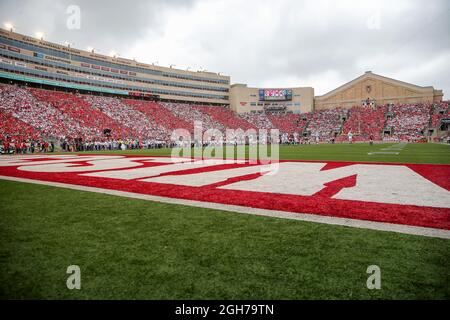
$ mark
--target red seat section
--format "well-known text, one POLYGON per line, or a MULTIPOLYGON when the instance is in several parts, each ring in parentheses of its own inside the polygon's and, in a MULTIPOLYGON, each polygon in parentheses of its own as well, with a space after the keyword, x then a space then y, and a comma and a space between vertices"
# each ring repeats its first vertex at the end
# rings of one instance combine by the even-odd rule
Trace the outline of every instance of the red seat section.
POLYGON ((77 123, 78 128, 75 136, 76 138, 81 137, 85 140, 96 140, 104 138, 104 129, 110 129, 113 134, 113 137, 118 139, 120 138, 124 139, 136 135, 133 131, 123 126, 118 122, 114 120, 96 108, 92 107, 90 103, 83 99, 83 96, 77 95, 70 93, 58 92, 34 89, 29 89, 33 96, 40 101, 48 104, 63 114, 68 118, 77 123))
POLYGON ((338 141, 346 140, 349 132, 353 133, 353 141, 368 141, 371 135, 374 140, 381 140, 383 130, 386 122, 385 115, 387 107, 383 106, 372 107, 368 106, 355 106, 348 111, 348 119, 345 121, 342 132, 343 135, 338 138, 338 141))
MULTIPOLYGON (((224 135, 226 129, 259 130, 278 129, 282 143, 299 142, 303 136, 312 136, 313 141, 328 142, 334 138, 338 141, 346 141, 348 134, 352 133, 354 141, 367 141, 371 136, 375 140, 397 141, 401 140, 412 141, 423 140, 430 130, 439 129, 444 118, 449 118, 449 102, 413 104, 403 104, 384 106, 355 106, 349 109, 334 108, 301 114, 283 113, 255 113, 237 114, 226 106, 195 105, 184 103, 162 102, 105 96, 91 95, 54 91, 0 84, 0 140, 11 139, 28 140, 32 139, 75 140, 92 143, 104 143, 113 140, 132 140, 134 145, 151 144, 168 144, 171 140, 172 131, 183 128, 193 134, 195 122, 201 122, 203 132, 212 129, 219 129, 224 135)), ((312 141, 307 137, 305 141, 312 141)))

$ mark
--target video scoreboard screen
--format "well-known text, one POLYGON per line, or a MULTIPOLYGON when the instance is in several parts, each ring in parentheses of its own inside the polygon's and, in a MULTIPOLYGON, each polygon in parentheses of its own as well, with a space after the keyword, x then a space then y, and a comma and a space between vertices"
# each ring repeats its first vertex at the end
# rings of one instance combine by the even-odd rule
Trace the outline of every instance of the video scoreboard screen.
POLYGON ((288 89, 262 89, 259 91, 259 95, 260 101, 285 101, 292 100, 292 90, 288 89))

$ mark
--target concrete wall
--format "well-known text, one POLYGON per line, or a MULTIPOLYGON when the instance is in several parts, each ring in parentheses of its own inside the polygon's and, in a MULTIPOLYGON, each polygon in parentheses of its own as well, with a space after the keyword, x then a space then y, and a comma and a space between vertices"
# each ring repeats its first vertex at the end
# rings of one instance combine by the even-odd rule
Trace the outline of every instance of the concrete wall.
POLYGON ((368 99, 375 100, 378 105, 390 103, 413 103, 428 102, 430 103, 442 101, 443 94, 441 90, 436 90, 432 87, 422 87, 378 75, 369 71, 362 76, 322 96, 315 97, 315 110, 335 108, 335 107, 350 108, 356 105, 361 105, 362 101, 368 99))
POLYGON ((292 90, 292 101, 259 101, 259 89, 269 89, 267 88, 251 88, 244 84, 233 84, 230 89, 230 106, 232 110, 238 113, 260 112, 264 111, 264 105, 277 104, 286 106, 287 110, 296 114, 310 112, 313 110, 314 96, 314 89, 309 87, 301 88, 282 88, 292 90))

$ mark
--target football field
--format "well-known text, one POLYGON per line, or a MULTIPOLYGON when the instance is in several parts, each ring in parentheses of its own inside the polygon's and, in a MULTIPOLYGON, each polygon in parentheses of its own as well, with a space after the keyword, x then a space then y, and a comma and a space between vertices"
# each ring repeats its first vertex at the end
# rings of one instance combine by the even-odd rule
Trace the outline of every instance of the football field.
MULTIPOLYGON (((266 188, 280 188, 271 193, 246 189, 254 177, 249 174, 251 168, 232 168, 245 171, 249 178, 235 182, 234 192, 219 184, 205 186, 191 186, 194 180, 213 179, 208 167, 189 172, 192 178, 181 188, 167 182, 171 176, 158 175, 158 184, 154 179, 149 195, 166 199, 162 201, 97 191, 88 188, 115 189, 119 184, 121 192, 140 194, 141 184, 135 180, 105 179, 106 175, 121 173, 120 169, 106 168, 104 173, 84 174, 64 173, 59 162, 45 164, 62 171, 43 172, 28 163, 3 168, 2 176, 7 175, 15 179, 0 180, 0 298, 7 299, 450 299, 450 240, 444 236, 416 235, 406 232, 389 232, 389 225, 401 226, 415 230, 436 230, 441 234, 448 235, 450 219, 448 202, 450 155, 450 146, 437 144, 353 144, 280 146, 280 159, 300 167, 321 162, 335 170, 360 165, 355 180, 367 173, 366 167, 379 174, 367 181, 380 181, 391 169, 393 173, 414 171, 414 179, 405 175, 404 187, 417 188, 415 198, 392 199, 381 205, 374 195, 363 192, 350 202, 344 193, 356 184, 342 185, 332 193, 306 197, 296 189, 296 184, 287 183, 275 185, 269 181, 266 188), (227 205, 270 211, 289 211, 306 214, 303 220, 251 214, 225 209, 227 205), (81 290, 67 290, 67 266, 78 265, 81 270, 81 290), (377 265, 381 271, 381 290, 369 290, 367 286, 367 267, 377 265), (335 210, 339 224, 307 221, 312 201, 317 208, 311 210, 320 217, 330 219, 330 210, 335 210), (172 196, 173 189, 180 193, 198 191, 195 195, 183 195, 183 200, 214 203, 214 207, 181 205, 177 194, 172 196), (361 226, 352 228, 350 221, 368 221, 383 228, 361 226), (14 171, 19 165, 30 166, 24 171, 14 171), (425 187, 407 184, 411 181, 423 183, 425 187), (424 182, 416 177, 425 177, 424 182)), ((171 149, 88 152, 82 156, 166 157, 171 155, 171 149)), ((379 184, 374 191, 392 188, 395 180, 379 184)), ((334 181, 344 181, 348 174, 344 172, 334 181)), ((15 160, 10 157, 1 157, 1 161, 15 160)), ((48 160, 58 155, 45 155, 48 160)), ((161 167, 149 165, 148 170, 161 167)), ((118 163, 129 158, 119 158, 118 163)))

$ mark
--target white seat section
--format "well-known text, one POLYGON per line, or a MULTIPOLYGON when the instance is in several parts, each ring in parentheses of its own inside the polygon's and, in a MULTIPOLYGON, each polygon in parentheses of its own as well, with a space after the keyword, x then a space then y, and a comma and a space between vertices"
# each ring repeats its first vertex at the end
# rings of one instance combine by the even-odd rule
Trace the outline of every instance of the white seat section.
POLYGON ((259 165, 257 166, 248 166, 239 168, 220 170, 191 174, 181 175, 171 175, 159 177, 145 179, 141 181, 179 185, 197 187, 204 186, 228 180, 228 179, 255 173, 262 173, 269 172, 270 168, 269 166, 263 166, 259 165))
POLYGON ((18 169, 23 171, 40 172, 80 172, 93 171, 117 169, 123 169, 143 166, 143 164, 135 161, 152 162, 161 162, 165 163, 170 162, 186 161, 185 159, 181 160, 168 158, 148 157, 132 157, 126 158, 122 156, 109 156, 105 157, 91 157, 71 159, 72 160, 58 161, 57 163, 39 164, 21 167, 18 169), (75 161, 88 161, 89 166, 86 166, 73 163, 75 161))
MULTIPOLYGON (((192 169, 196 169, 203 168, 216 165, 227 164, 231 164, 237 162, 234 160, 224 160, 216 159, 195 161, 191 161, 187 159, 180 158, 179 163, 152 167, 138 168, 125 170, 121 170, 106 172, 99 172, 95 173, 83 174, 83 176, 99 177, 129 180, 152 177, 157 176, 164 173, 173 172, 192 169)), ((171 158, 170 158, 167 158, 169 163, 171 158)))

